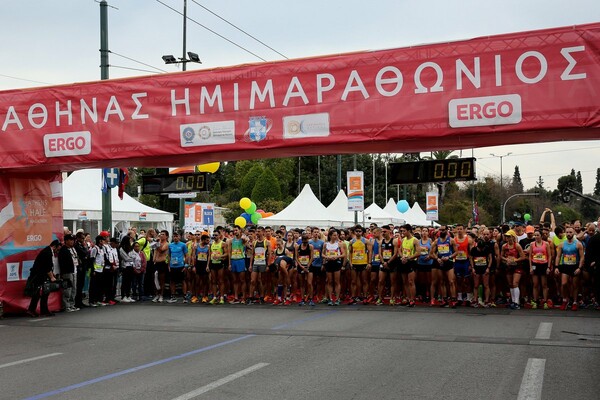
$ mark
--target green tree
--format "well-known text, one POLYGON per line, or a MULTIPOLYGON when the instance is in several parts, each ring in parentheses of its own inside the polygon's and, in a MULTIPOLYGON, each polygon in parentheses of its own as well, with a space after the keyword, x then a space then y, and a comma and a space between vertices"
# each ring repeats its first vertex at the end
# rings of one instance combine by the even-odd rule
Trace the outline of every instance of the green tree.
POLYGON ((241 180, 240 188, 241 196, 244 197, 249 197, 251 198, 254 187, 258 180, 260 176, 264 171, 264 170, 261 164, 256 164, 251 167, 249 171, 245 174, 241 180))
POLYGON ((513 175, 511 188, 513 192, 518 193, 523 193, 524 188, 520 174, 519 167, 517 166, 519 165, 515 166, 514 174, 513 175))
POLYGON ((578 192, 583 193, 583 186, 581 172, 579 171, 577 171, 576 180, 576 186, 575 190, 580 191, 578 192))
POLYGON ((577 184, 577 180, 575 174, 573 173, 568 175, 560 177, 558 180, 557 188, 560 193, 561 193, 567 188, 575 189, 577 184))
POLYGON ((251 194, 251 198, 254 202, 258 204, 268 199, 275 200, 281 200, 281 192, 279 183, 275 175, 271 169, 267 168, 263 172, 259 177, 255 184, 251 194))

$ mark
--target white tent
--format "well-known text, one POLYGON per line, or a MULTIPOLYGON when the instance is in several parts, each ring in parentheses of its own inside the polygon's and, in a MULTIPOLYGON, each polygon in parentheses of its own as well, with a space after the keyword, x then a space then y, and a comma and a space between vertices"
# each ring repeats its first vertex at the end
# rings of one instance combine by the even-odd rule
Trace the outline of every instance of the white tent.
MULTIPOLYGON (((63 218, 67 227, 75 231, 77 227, 85 226, 87 221, 94 221, 87 230, 94 234, 100 232, 100 223, 102 215, 101 169, 89 169, 73 172, 63 183, 63 218), (73 223, 71 227, 67 221, 73 223)), ((111 234, 116 228, 120 231, 126 231, 132 224, 139 227, 150 226, 160 229, 165 229, 171 232, 173 227, 173 214, 144 205, 125 193, 122 201, 118 196, 118 191, 115 187, 111 190, 112 206, 112 219, 111 234)))
MULTIPOLYGON (((426 215, 417 202, 414 203, 412 208, 409 208, 405 213, 400 213, 397 209, 397 203, 391 197, 383 210, 397 217, 402 218, 409 224, 416 226, 431 226, 431 221, 426 220, 426 215)), ((434 226, 438 226, 440 225, 434 222, 434 226)))
MULTIPOLYGON (((393 215, 380 208, 377 204, 373 203, 362 212, 358 212, 358 222, 361 224, 375 223, 379 225, 394 223, 392 224, 400 224, 404 223, 404 220, 396 215, 393 215)), ((348 200, 345 191, 341 190, 331 204, 327 208, 333 218, 340 221, 340 226, 354 226, 354 212, 348 211, 348 200)))
POLYGON ((306 184, 297 198, 292 201, 284 210, 270 217, 261 219, 258 224, 264 226, 275 226, 284 225, 288 228, 304 228, 308 226, 316 226, 322 228, 339 225, 339 222, 333 219, 330 214, 320 201, 316 197, 308 184, 306 184))

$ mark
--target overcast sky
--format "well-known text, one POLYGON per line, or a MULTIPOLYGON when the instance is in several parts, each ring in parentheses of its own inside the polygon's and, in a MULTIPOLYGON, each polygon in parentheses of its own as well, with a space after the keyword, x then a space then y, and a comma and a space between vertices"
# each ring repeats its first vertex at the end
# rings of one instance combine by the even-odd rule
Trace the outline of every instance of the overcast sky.
MULTIPOLYGON (((409 1, 305 0, 301 1, 281 0, 188 0, 188 16, 235 43, 238 47, 192 21, 187 22, 187 50, 199 53, 203 65, 188 64, 188 70, 260 62, 260 57, 268 61, 362 50, 373 50, 464 39, 497 34, 596 22, 600 22, 600 0, 527 0, 473 1, 429 0, 409 1), (270 46, 274 51, 255 41, 200 6, 205 7, 270 46)), ((96 80, 100 78, 99 57, 99 4, 93 0, 3 0, 0 18, 0 59, 0 90, 96 80)), ((137 68, 157 73, 178 71, 176 66, 162 64, 161 56, 167 54, 182 55, 182 17, 161 3, 183 12, 183 0, 109 0, 109 21, 110 77, 116 78, 151 74, 117 67, 137 68)), ((510 177, 518 164, 526 188, 534 186, 538 176, 542 176, 548 189, 555 189, 557 179, 571 170, 581 171, 585 193, 592 192, 595 182, 596 170, 600 165, 600 138, 596 141, 568 141, 557 143, 506 146, 475 149, 478 177, 500 174, 500 160, 489 155, 513 153, 503 160, 504 177, 510 177)), ((471 156, 472 149, 465 149, 462 156, 471 156)))

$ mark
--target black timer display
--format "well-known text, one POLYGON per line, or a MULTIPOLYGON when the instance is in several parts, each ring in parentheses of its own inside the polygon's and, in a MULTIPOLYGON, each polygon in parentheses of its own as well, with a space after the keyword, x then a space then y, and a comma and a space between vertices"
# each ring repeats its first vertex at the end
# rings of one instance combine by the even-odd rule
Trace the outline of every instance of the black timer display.
POLYGON ((466 181, 475 180, 475 158, 467 158, 463 159, 425 160, 414 162, 390 163, 390 178, 389 182, 392 184, 407 184, 430 183, 454 181, 466 181))
POLYGON ((208 173, 190 173, 188 174, 156 175, 148 176, 142 176, 142 194, 148 194, 175 193, 206 191, 208 186, 208 173))

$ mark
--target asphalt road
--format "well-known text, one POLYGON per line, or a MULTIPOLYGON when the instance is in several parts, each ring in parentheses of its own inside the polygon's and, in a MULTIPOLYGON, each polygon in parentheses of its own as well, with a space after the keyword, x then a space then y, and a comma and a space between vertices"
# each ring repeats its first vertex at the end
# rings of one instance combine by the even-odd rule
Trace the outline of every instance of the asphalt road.
POLYGON ((563 312, 556 310, 457 309, 350 306, 287 307, 267 305, 206 306, 200 305, 136 303, 84 310, 47 319, 11 318, 0 321, 0 399, 179 399, 359 399, 598 399, 600 391, 600 311, 563 312))

